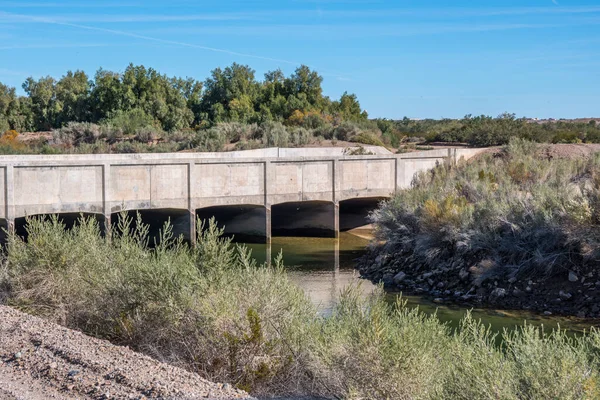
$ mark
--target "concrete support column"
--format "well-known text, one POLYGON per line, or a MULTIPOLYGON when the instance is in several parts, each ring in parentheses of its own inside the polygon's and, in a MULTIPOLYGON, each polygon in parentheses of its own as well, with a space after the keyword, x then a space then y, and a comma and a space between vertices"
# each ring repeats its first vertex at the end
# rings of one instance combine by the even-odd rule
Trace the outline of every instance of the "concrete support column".
POLYGON ((266 205, 265 210, 265 236, 266 242, 269 246, 269 250, 270 249, 270 245, 272 242, 272 230, 271 211, 271 207, 266 205))
POLYGON ((194 176, 195 170, 195 163, 191 161, 188 165, 188 179, 187 183, 188 189, 188 202, 189 224, 189 238, 191 246, 195 247, 197 239, 197 223, 196 211, 193 200, 194 191, 193 188, 193 182, 195 182, 194 176))
POLYGON ((340 268, 340 242, 339 238, 335 241, 334 246, 334 276, 338 276, 336 275, 339 274, 340 268))
MULTIPOLYGON (((272 241, 272 227, 271 208, 270 197, 269 199, 270 190, 269 186, 272 180, 272 169, 271 162, 267 159, 264 163, 264 180, 263 184, 264 188, 264 196, 265 218, 265 239, 267 244, 270 245, 272 241)), ((270 264, 270 254, 267 262, 270 264)))
POLYGON ((108 242, 110 242, 112 238, 112 227, 111 214, 104 214, 104 229, 105 237, 108 242))
POLYGON ((340 227, 339 222, 340 224, 339 218, 340 220, 339 213, 339 202, 335 202, 334 205, 334 227, 333 225, 334 232, 334 236, 336 239, 339 238, 340 234, 340 227))
POLYGON ((7 230, 10 232, 14 232, 15 226, 15 214, 14 191, 14 169, 13 165, 7 165, 5 169, 5 210, 5 216, 7 223, 7 230))
POLYGON ((267 266, 270 267, 272 264, 272 246, 270 242, 266 244, 266 256, 265 261, 267 266))
POLYGON ((196 224, 197 218, 195 210, 189 210, 189 237, 190 243, 192 247, 195 247, 197 239, 197 228, 196 224))
POLYGON ((106 240, 110 242, 112 237, 111 211, 110 194, 110 163, 107 162, 102 165, 102 174, 103 178, 102 191, 103 213, 104 217, 104 226, 105 236, 106 240))
POLYGON ((334 237, 339 238, 340 231, 339 224, 339 204, 342 186, 341 185, 341 180, 342 174, 341 167, 342 169, 342 164, 339 159, 334 159, 332 166, 332 183, 333 181, 332 190, 333 203, 334 207, 333 212, 334 212, 333 221, 334 237))
POLYGON ((405 162, 402 158, 398 157, 396 157, 395 162, 395 191, 397 192, 398 190, 403 189, 407 186, 404 181, 405 171, 405 162))

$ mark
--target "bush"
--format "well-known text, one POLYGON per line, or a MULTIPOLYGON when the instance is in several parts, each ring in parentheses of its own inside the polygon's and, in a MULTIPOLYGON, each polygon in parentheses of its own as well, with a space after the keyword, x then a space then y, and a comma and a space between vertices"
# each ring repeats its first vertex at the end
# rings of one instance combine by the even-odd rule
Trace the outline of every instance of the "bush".
POLYGON ((499 155, 481 155, 474 161, 462 164, 458 168, 442 165, 415 178, 411 188, 400 192, 373 215, 379 238, 386 242, 384 253, 410 255, 433 268, 455 256, 471 266, 487 260, 494 260, 491 269, 484 272, 505 279, 515 276, 522 278, 533 277, 543 280, 570 269, 581 271, 595 267, 594 250, 600 248, 594 218, 598 205, 594 199, 600 195, 600 188, 592 181, 600 169, 600 155, 595 155, 587 161, 583 159, 547 159, 543 148, 530 142, 513 139, 499 155))
POLYGON ((119 131, 126 135, 130 135, 132 136, 136 134, 138 130, 157 126, 157 124, 153 117, 149 115, 143 110, 139 108, 135 108, 127 111, 120 110, 115 113, 108 119, 102 123, 114 131, 119 131))
POLYGON ((78 146, 85 143, 90 144, 98 140, 101 136, 102 131, 100 126, 92 123, 82 122, 69 122, 66 126, 55 130, 52 133, 54 143, 59 145, 68 146, 66 147, 78 146))
POLYGON ((344 141, 351 141, 353 138, 361 133, 361 129, 354 123, 348 122, 344 122, 336 127, 335 127, 333 135, 336 139, 344 141))
POLYGON ((296 146, 302 146, 310 143, 313 137, 310 131, 306 129, 302 128, 292 128, 289 133, 289 138, 291 145, 296 146))
POLYGON ((355 399, 510 399, 599 398, 600 333, 597 329, 571 339, 562 331, 547 332, 530 326, 504 332, 500 338, 468 315, 456 331, 439 322, 435 315, 427 316, 398 299, 394 304, 386 300, 381 289, 365 298, 357 286, 345 289, 329 317, 319 316, 307 296, 286 277, 280 256, 271 267, 255 265, 247 250, 221 237, 222 232, 212 220, 200 230, 193 249, 174 236, 171 225, 165 224, 155 247, 149 247, 148 226, 121 215, 110 242, 102 238, 97 220, 83 218, 69 231, 56 216, 48 220, 33 218, 27 219, 28 241, 10 234, 0 271, 0 300, 22 310, 45 317, 97 337, 105 338, 198 373, 209 379, 229 383, 258 395, 283 396, 312 396, 355 399))
POLYGON ((381 140, 375 133, 367 131, 358 134, 351 138, 351 141, 354 142, 369 145, 380 146, 384 147, 385 146, 383 142, 381 140))
POLYGON ((225 134, 222 130, 217 127, 214 127, 207 130, 197 132, 196 136, 190 145, 197 151, 208 152, 215 152, 222 151, 227 141, 225 134))
POLYGON ((329 124, 326 124, 322 126, 314 129, 313 128, 312 135, 315 137, 321 137, 324 139, 329 140, 334 139, 334 135, 335 129, 333 125, 329 124))
POLYGON ((7 120, 1 117, 0 118, 0 132, 4 132, 10 129, 10 125, 7 120))
POLYGON ((259 133, 261 136, 261 140, 263 144, 267 147, 285 147, 289 146, 290 140, 290 135, 288 131, 284 125, 278 122, 269 122, 262 124, 259 128, 259 133))
POLYGON ((255 124, 247 124, 236 122, 229 122, 227 123, 219 123, 212 129, 216 129, 219 133, 219 135, 223 135, 228 143, 235 143, 241 141, 247 140, 256 136, 259 127, 255 124))
POLYGON ((148 127, 144 127, 136 129, 135 134, 135 140, 139 142, 148 143, 152 142, 158 138, 160 134, 159 130, 153 127, 149 126, 148 127))

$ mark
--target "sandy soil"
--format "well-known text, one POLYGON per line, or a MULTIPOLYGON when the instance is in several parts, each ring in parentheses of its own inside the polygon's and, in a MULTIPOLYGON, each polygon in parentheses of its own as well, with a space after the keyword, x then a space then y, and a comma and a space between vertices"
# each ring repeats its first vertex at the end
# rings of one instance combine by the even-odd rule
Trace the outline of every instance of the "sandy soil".
MULTIPOLYGON (((587 158, 596 153, 600 152, 600 144, 539 144, 540 147, 539 154, 549 159, 568 159, 587 158)), ((482 155, 491 153, 494 154, 502 153, 502 147, 496 146, 497 147, 482 148, 480 153, 468 160, 472 162, 482 155)))
POLYGON ((0 306, 0 400, 30 399, 34 400, 59 399, 251 399, 247 394, 230 386, 210 382, 193 373, 162 363, 123 347, 113 345, 106 341, 89 337, 81 333, 17 311, 8 307, 0 306))

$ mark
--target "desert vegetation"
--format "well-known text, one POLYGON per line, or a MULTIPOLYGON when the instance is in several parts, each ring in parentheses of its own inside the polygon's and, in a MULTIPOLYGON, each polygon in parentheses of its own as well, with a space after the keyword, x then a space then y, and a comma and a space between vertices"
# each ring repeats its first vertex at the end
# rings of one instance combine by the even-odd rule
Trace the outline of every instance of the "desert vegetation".
POLYGON ((0 144, 0 153, 77 153, 197 151, 217 151, 275 146, 299 146, 324 142, 349 141, 365 144, 383 145, 382 136, 375 122, 368 120, 355 95, 345 93, 336 101, 323 94, 321 76, 304 65, 287 77, 279 70, 266 73, 263 81, 255 79, 255 71, 248 66, 234 64, 226 68, 213 70, 210 77, 202 82, 191 78, 168 77, 151 68, 129 65, 122 74, 100 69, 92 80, 82 71, 68 72, 58 80, 51 77, 28 78, 23 85, 26 96, 17 95, 16 90, 0 83, 0 131, 32 132, 45 132, 44 136, 26 135, 34 139, 0 144))
POLYGON ((253 69, 246 65, 234 64, 223 69, 217 67, 203 82, 192 78, 169 77, 151 68, 130 64, 122 73, 99 69, 92 79, 82 71, 69 71, 59 79, 48 76, 35 79, 30 77, 21 85, 26 95, 18 96, 16 89, 0 83, 0 132, 42 132, 38 135, 29 134, 17 139, 0 141, 0 154, 141 152, 218 151, 278 146, 334 145, 338 142, 354 142, 370 145, 383 145, 402 151, 425 149, 429 142, 457 142, 475 146, 506 145, 512 137, 548 143, 600 143, 600 128, 593 119, 588 122, 555 121, 538 123, 506 113, 496 117, 466 115, 463 119, 419 120, 404 119, 400 120, 370 119, 361 106, 356 95, 345 93, 336 101, 323 94, 322 77, 308 67, 300 66, 288 77, 279 70, 267 72, 262 80, 258 80, 253 69))
POLYGON ((399 120, 393 120, 381 119, 375 120, 384 140, 394 147, 399 147, 403 144, 412 143, 440 142, 445 143, 463 143, 477 147, 495 146, 508 144, 513 137, 540 143, 600 143, 600 125, 593 119, 582 121, 560 120, 537 121, 524 118, 518 118, 513 114, 505 113, 495 117, 482 115, 478 116, 468 115, 460 119, 435 119, 413 120, 406 118, 399 120))
POLYGON ((213 222, 208 222, 192 248, 173 236, 171 228, 166 225, 156 246, 149 246, 148 228, 122 217, 111 241, 103 238, 96 220, 82 218, 70 231, 57 219, 29 219, 27 242, 11 233, 3 258, 0 274, 0 302, 119 344, 128 345, 151 356, 183 367, 215 381, 227 382, 256 394, 309 394, 328 398, 369 399, 533 399, 590 399, 599 397, 600 333, 595 330, 577 337, 569 337, 562 331, 546 332, 528 325, 502 334, 501 340, 487 328, 468 316, 457 330, 452 330, 435 318, 406 307, 402 300, 388 303, 380 290, 365 299, 355 288, 346 289, 329 317, 319 315, 305 294, 288 280, 280 256, 271 266, 255 264, 247 250, 223 238, 213 222))
POLYGON ((583 316, 598 316, 597 274, 600 239, 599 233, 600 155, 592 152, 589 157, 569 156, 570 147, 541 145, 519 139, 514 139, 501 150, 485 153, 472 160, 455 165, 445 164, 416 177, 411 188, 401 191, 372 215, 380 245, 375 243, 362 264, 363 273, 373 279, 419 292, 427 292, 441 299, 490 303, 514 307, 531 307, 539 311, 558 312, 583 316))

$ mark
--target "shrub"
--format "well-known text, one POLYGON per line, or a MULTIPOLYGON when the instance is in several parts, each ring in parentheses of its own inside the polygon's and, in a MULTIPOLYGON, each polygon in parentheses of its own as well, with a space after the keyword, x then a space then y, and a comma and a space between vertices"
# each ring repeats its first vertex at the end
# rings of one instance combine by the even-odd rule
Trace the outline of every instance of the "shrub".
POLYGON ((92 123, 82 122, 69 122, 66 126, 55 130, 52 132, 53 136, 53 140, 56 144, 70 147, 73 146, 78 146, 85 143, 93 143, 101 137, 101 126, 92 123))
POLYGON ((4 132, 10 129, 10 125, 8 121, 0 116, 0 132, 4 132))
POLYGON ((310 143, 313 136, 312 136, 311 132, 306 129, 302 128, 292 128, 289 133, 289 140, 292 146, 302 146, 310 143))
POLYGON ((321 137, 324 139, 329 140, 334 139, 334 135, 335 129, 333 125, 329 124, 328 124, 323 125, 323 126, 315 128, 312 133, 314 137, 321 137))
POLYGON ((546 278, 573 268, 580 270, 595 267, 588 249, 600 248, 595 231, 594 214, 598 204, 594 199, 600 192, 592 177, 600 168, 600 155, 595 155, 588 160, 552 159, 545 158, 543 148, 530 142, 513 139, 499 155, 481 155, 476 160, 461 164, 456 168, 444 164, 415 178, 411 188, 400 192, 373 214, 379 238, 386 242, 384 253, 411 255, 432 267, 454 256, 472 265, 485 260, 494 260, 490 273, 501 277, 516 276, 546 278))
POLYGON ((367 131, 364 131, 356 135, 351 138, 351 141, 358 143, 369 145, 381 146, 383 147, 385 146, 383 142, 381 140, 375 133, 367 131))
POLYGON ((285 147, 289 145, 290 141, 290 135, 288 131, 284 125, 278 122, 268 122, 263 124, 259 127, 259 131, 261 136, 262 143, 268 147, 285 147))
POLYGON ((227 123, 220 123, 216 125, 213 129, 217 130, 219 134, 224 136, 227 142, 234 143, 252 138, 256 136, 259 127, 255 124, 245 124, 237 122, 229 122, 227 123))
POLYGON ((97 220, 83 218, 69 231, 56 216, 49 219, 31 218, 27 220, 28 240, 24 241, 11 232, 0 268, 0 300, 22 310, 45 317, 97 337, 105 338, 198 373, 209 379, 229 383, 258 395, 281 396, 309 396, 356 399, 587 399, 598 398, 600 332, 594 329, 576 337, 568 337, 564 331, 547 332, 530 326, 505 331, 500 337, 468 315, 454 331, 435 317, 407 307, 401 299, 390 303, 380 289, 365 298, 357 286, 345 288, 329 317, 319 316, 307 296, 286 277, 280 255, 272 266, 257 266, 244 247, 233 245, 212 220, 205 225, 198 220, 199 233, 193 248, 174 236, 170 224, 165 224, 154 247, 149 247, 148 226, 122 215, 110 241, 102 237, 97 220))
POLYGON ((115 113, 108 119, 103 122, 104 125, 110 126, 112 130, 119 131, 126 135, 135 135, 139 129, 153 127, 157 126, 157 124, 153 117, 149 115, 143 110, 139 108, 135 108, 127 111, 120 110, 115 113))
POLYGON ((135 140, 139 142, 147 143, 152 142, 158 138, 160 133, 159 132, 156 128, 149 126, 148 127, 144 127, 136 129, 135 134, 135 140))
POLYGON ((222 151, 224 146, 227 142, 225 134, 222 130, 217 127, 214 127, 207 130, 197 132, 196 136, 190 145, 197 151, 212 152, 222 151))
POLYGON ((361 129, 354 123, 348 122, 344 122, 336 127, 335 126, 334 133, 334 137, 339 140, 346 141, 351 141, 353 137, 357 136, 361 133, 361 129))

